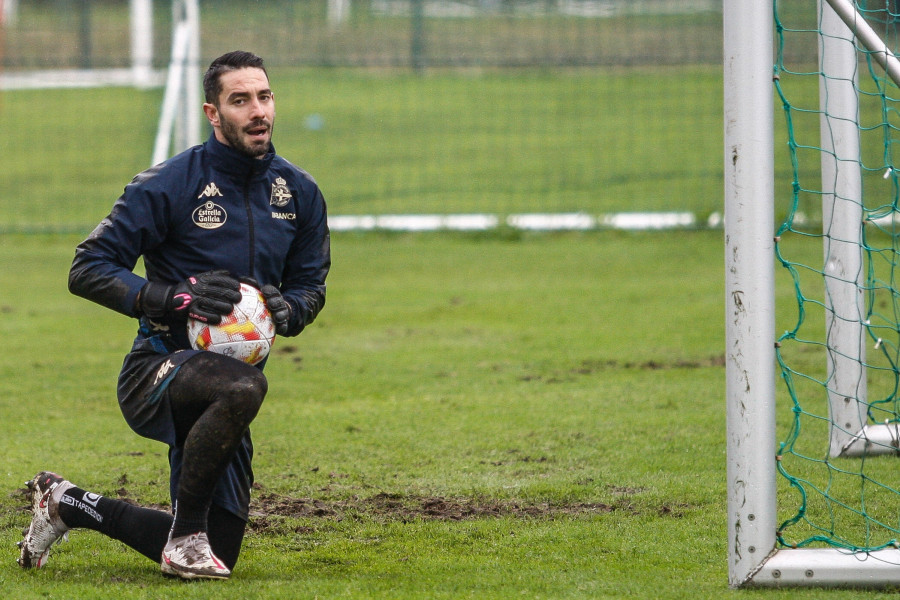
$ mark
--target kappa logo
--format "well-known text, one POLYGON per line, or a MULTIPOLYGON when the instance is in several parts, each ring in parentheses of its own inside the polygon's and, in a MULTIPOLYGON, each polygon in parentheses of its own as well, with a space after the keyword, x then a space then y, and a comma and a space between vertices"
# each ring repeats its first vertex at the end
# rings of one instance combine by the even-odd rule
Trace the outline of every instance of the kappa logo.
POLYGON ((198 195, 198 199, 201 198, 206 197, 208 198, 216 196, 223 197, 223 195, 217 186, 214 182, 210 182, 206 187, 202 193, 198 195))
POLYGON ((211 201, 207 201, 195 209, 192 214, 192 219, 195 225, 204 229, 215 229, 224 225, 227 219, 227 213, 223 207, 211 201))
POLYGON ((286 206, 292 199, 292 195, 285 179, 278 177, 272 184, 272 190, 270 198, 270 204, 280 208, 286 206))
POLYGON ((167 332, 171 329, 169 326, 152 320, 148 318, 147 320, 149 324, 150 328, 153 332, 167 332))
POLYGON ((169 373, 176 366, 170 360, 166 360, 160 367, 157 373, 156 377, 154 381, 154 385, 156 385, 166 377, 169 373))

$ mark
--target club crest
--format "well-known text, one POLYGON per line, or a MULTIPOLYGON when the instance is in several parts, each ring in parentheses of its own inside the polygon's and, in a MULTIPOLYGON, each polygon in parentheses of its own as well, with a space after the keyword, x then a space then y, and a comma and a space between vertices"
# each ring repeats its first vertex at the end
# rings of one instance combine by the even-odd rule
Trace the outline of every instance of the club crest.
POLYGON ((292 195, 288 187, 285 179, 278 177, 272 184, 272 190, 269 204, 278 207, 284 207, 291 201, 292 195))

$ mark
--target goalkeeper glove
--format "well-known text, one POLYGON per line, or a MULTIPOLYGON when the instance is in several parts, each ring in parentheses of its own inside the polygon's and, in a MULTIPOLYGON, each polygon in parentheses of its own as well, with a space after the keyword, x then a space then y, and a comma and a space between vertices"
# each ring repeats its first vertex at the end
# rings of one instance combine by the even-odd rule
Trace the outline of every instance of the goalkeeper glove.
POLYGON ((211 324, 219 324, 222 317, 231 313, 235 304, 241 300, 240 283, 225 270, 215 270, 193 276, 178 284, 171 285, 149 282, 140 291, 139 305, 142 313, 152 319, 166 316, 184 319, 191 318, 211 324))
POLYGON ((275 325, 276 334, 285 335, 288 331, 291 314, 291 308, 277 287, 268 284, 261 287, 260 291, 264 298, 275 325))
POLYGON ((259 290, 262 295, 274 323, 276 334, 283 335, 287 333, 289 325, 291 313, 291 308, 288 302, 284 298, 280 291, 276 286, 269 284, 262 286, 252 277, 241 277, 240 282, 245 283, 259 290))

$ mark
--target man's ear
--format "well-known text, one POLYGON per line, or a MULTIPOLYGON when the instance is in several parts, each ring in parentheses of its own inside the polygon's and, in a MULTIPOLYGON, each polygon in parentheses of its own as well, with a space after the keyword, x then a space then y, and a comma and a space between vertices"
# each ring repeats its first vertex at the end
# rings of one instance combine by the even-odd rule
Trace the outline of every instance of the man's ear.
POLYGON ((217 108, 214 104, 208 103, 203 103, 203 109, 210 124, 214 127, 218 127, 220 123, 219 118, 219 113, 217 108))

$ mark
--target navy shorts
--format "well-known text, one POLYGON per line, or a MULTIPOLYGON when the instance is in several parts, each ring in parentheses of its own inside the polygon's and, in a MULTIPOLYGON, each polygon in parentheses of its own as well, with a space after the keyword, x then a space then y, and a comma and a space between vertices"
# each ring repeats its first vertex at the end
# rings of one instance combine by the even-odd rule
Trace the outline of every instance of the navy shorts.
MULTIPOLYGON (((169 446, 170 478, 170 493, 174 507, 181 472, 182 450, 176 443, 176 429, 167 392, 182 365, 200 352, 195 350, 181 350, 168 354, 161 354, 150 351, 135 350, 126 355, 118 382, 118 400, 125 420, 132 429, 141 436, 165 443, 169 446)), ((212 502, 246 521, 249 516, 250 491, 253 481, 251 462, 253 453, 252 442, 248 428, 235 456, 217 483, 212 502)))

